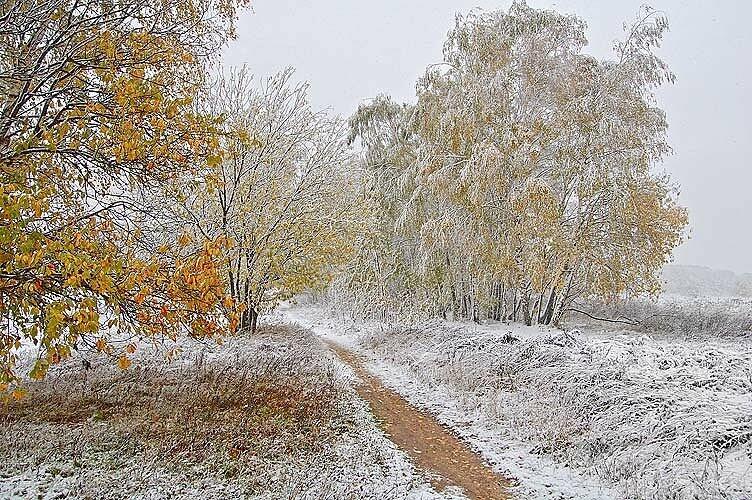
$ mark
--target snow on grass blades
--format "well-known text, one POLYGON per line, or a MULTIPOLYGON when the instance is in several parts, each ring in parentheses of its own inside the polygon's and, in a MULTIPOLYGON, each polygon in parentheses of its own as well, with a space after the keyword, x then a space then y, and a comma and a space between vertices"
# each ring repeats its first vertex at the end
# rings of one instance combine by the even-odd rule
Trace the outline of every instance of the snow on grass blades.
POLYGON ((134 355, 139 358, 133 369, 124 372, 95 357, 88 370, 82 370, 80 357, 55 366, 46 379, 30 385, 27 397, 0 409, 0 453, 4 458, 0 466, 0 498, 45 496, 74 498, 99 497, 103 491, 115 498, 244 498, 287 499, 362 498, 366 499, 449 498, 432 492, 429 485, 417 475, 404 454, 396 449, 378 429, 365 404, 354 396, 347 373, 308 332, 298 328, 264 326, 256 336, 231 337, 223 346, 191 342, 166 365, 162 353, 143 345, 134 355))
POLYGON ((550 455, 561 463, 588 470, 614 483, 625 498, 718 498, 741 499, 752 496, 752 354, 752 343, 706 339, 702 342, 658 339, 622 332, 580 333, 511 326, 473 327, 465 325, 434 323, 424 326, 367 334, 362 343, 385 362, 402 366, 422 384, 445 389, 467 415, 482 415, 497 426, 493 429, 530 444, 530 452, 550 455))

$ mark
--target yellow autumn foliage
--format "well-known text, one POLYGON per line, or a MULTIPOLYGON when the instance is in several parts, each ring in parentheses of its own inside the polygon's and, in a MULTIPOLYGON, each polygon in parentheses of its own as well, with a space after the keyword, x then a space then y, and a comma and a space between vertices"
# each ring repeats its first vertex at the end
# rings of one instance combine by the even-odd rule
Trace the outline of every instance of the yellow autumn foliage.
POLYGON ((137 193, 169 184, 175 176, 193 167, 187 160, 208 156, 217 118, 196 114, 192 104, 196 89, 202 85, 209 54, 231 36, 237 2, 187 0, 113 5, 101 2, 60 0, 42 1, 9 0, 0 7, 4 35, 0 39, 0 56, 4 70, 0 79, 0 314, 6 319, 0 331, 0 385, 17 395, 16 352, 23 342, 41 346, 31 377, 42 378, 51 366, 71 356, 73 349, 89 345, 113 357, 117 354, 103 337, 191 334, 216 335, 226 330, 227 314, 219 308, 225 290, 218 276, 215 248, 225 244, 217 240, 189 249, 170 240, 158 249, 138 230, 146 210, 137 193))

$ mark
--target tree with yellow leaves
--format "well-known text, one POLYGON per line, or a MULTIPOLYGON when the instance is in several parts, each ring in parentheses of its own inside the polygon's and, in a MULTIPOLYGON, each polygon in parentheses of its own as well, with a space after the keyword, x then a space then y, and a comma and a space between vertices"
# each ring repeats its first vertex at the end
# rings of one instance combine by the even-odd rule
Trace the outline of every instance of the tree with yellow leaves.
POLYGON ((139 0, 117 3, 82 0, 9 0, 0 5, 0 280, 0 313, 4 319, 0 335, 0 389, 10 389, 19 378, 14 369, 17 348, 26 341, 38 345, 38 359, 30 376, 43 377, 49 366, 71 355, 71 351, 85 344, 118 358, 121 366, 127 366, 132 343, 110 343, 110 337, 198 335, 216 335, 227 329, 223 308, 224 286, 216 263, 227 240, 157 241, 146 232, 151 208, 143 204, 142 191, 163 190, 177 175, 194 168, 215 153, 215 117, 196 114, 192 100, 203 81, 210 55, 232 35, 236 3, 232 0, 139 0))
POLYGON ((444 63, 431 66, 417 84, 417 105, 405 109, 399 126, 408 133, 383 145, 369 140, 374 137, 390 137, 391 122, 373 120, 383 102, 361 108, 353 121, 353 130, 366 147, 364 162, 379 175, 398 167, 391 190, 400 214, 385 213, 393 237, 407 246, 401 251, 418 262, 411 273, 389 273, 399 288, 419 288, 423 292, 410 294, 426 312, 478 319, 483 316, 549 324, 560 319, 579 297, 611 298, 659 291, 659 271, 683 236, 687 220, 686 211, 676 203, 675 191, 668 178, 654 170, 670 149, 666 141, 667 124, 663 111, 655 105, 654 88, 675 77, 654 52, 667 25, 665 18, 646 8, 616 48, 616 60, 599 61, 581 52, 586 43, 584 23, 576 17, 530 8, 522 2, 514 2, 508 12, 474 12, 458 19, 444 46, 444 63), (387 150, 387 158, 372 161, 387 150))
POLYGON ((307 85, 292 83, 292 71, 288 70, 255 85, 247 70, 234 71, 212 83, 203 102, 205 114, 223 117, 219 154, 212 156, 204 169, 184 179, 176 215, 199 238, 206 240, 220 239, 232 243, 223 253, 224 260, 222 270, 230 299, 241 306, 238 327, 255 332, 259 314, 300 292, 321 287, 329 282, 337 265, 348 259, 360 212, 357 206, 357 177, 345 139, 345 128, 343 122, 312 109, 307 99, 307 85))

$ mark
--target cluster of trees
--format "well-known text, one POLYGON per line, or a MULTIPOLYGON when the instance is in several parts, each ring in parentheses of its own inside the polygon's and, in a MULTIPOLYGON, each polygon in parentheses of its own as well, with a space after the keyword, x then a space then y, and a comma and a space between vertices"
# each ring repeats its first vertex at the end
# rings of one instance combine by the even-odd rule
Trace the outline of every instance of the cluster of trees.
POLYGON ((549 324, 558 322, 580 296, 607 298, 658 292, 660 288, 659 271, 683 236, 688 214, 677 204, 675 190, 666 176, 655 172, 655 166, 668 152, 665 113, 655 104, 654 88, 675 77, 654 52, 668 24, 664 18, 648 8, 615 47, 616 61, 600 61, 583 53, 585 24, 577 18, 514 3, 508 12, 476 12, 458 18, 445 43, 443 64, 431 66, 417 84, 417 104, 402 106, 383 96, 359 108, 351 120, 351 141, 360 142, 368 181, 368 199, 374 208, 372 236, 360 246, 348 273, 338 281, 338 290, 369 314, 380 316, 405 309, 429 315, 472 319, 489 318, 549 324))
POLYGON ((288 69, 256 86, 248 72, 244 69, 216 79, 202 104, 206 115, 223 117, 223 135, 220 141, 221 156, 212 157, 194 178, 182 184, 177 203, 170 207, 173 216, 198 239, 232 241, 232 246, 223 252, 223 268, 227 292, 234 303, 240 305, 239 328, 255 331, 258 315, 275 307, 278 303, 306 290, 323 288, 329 283, 335 270, 348 261, 357 232, 361 228, 358 191, 359 179, 353 167, 353 157, 346 143, 346 126, 342 120, 312 109, 307 98, 307 85, 292 83, 292 71, 288 69))
POLYGON ((667 152, 665 115, 654 103, 653 89, 674 76, 654 53, 667 22, 648 10, 616 47, 616 61, 599 61, 582 53, 585 26, 579 19, 514 3, 508 12, 474 13, 458 19, 445 44, 445 63, 431 67, 417 84, 417 104, 400 105, 383 96, 359 108, 348 124, 310 107, 306 85, 294 83, 290 70, 256 84, 246 70, 224 71, 211 59, 233 34, 236 11, 245 0, 132 0, 116 3, 87 0, 8 0, 0 6, 0 310, 0 390, 20 396, 17 352, 24 342, 37 345, 38 359, 30 374, 35 379, 82 347, 100 351, 127 368, 138 339, 174 339, 185 334, 203 338, 256 328, 258 316, 301 291, 327 287, 363 312, 378 316, 414 311, 428 315, 554 323, 582 296, 608 297, 657 291, 659 270, 683 235, 687 218, 668 179, 653 170, 667 152), (363 147, 360 159, 352 154, 352 143, 363 147))
POLYGON ((246 0, 130 0, 112 3, 95 0, 8 0, 0 5, 0 341, 0 393, 21 397, 23 392, 16 366, 22 345, 34 345, 38 356, 29 376, 43 378, 50 367, 83 348, 109 356, 122 368, 127 368, 140 338, 157 342, 185 335, 214 339, 242 328, 255 328, 258 313, 291 294, 328 281, 334 265, 345 261, 355 224, 351 222, 355 192, 336 191, 338 184, 351 186, 345 124, 310 109, 305 86, 292 86, 288 71, 253 89, 245 72, 212 78, 222 72, 213 57, 233 35, 236 12, 246 0))

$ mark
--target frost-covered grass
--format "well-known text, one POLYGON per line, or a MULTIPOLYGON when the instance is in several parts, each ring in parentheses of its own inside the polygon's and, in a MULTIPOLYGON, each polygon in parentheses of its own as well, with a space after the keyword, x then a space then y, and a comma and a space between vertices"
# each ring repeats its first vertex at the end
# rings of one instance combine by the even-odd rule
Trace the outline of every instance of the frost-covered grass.
MULTIPOLYGON (((630 328, 651 334, 657 333, 663 336, 671 335, 681 338, 694 339, 703 339, 708 337, 752 339, 752 299, 739 297, 691 298, 672 295, 666 295, 657 300, 639 299, 615 303, 610 305, 594 302, 582 305, 583 309, 598 317, 625 320, 635 323, 630 328)), ((583 315, 573 314, 569 323, 582 320, 587 324, 594 324, 583 315)), ((601 327, 607 323, 600 322, 601 327)))
POLYGON ((249 496, 264 498, 440 498, 414 471, 406 458, 379 432, 365 404, 356 397, 351 386, 351 375, 310 333, 298 328, 268 326, 254 336, 234 338, 221 346, 192 343, 170 363, 165 363, 163 353, 141 346, 129 371, 121 371, 107 363, 97 363, 85 371, 79 358, 55 368, 43 382, 29 383, 29 396, 0 410, 2 428, 0 474, 0 498, 102 498, 235 498, 249 496))
POLYGON ((752 495, 752 344, 746 340, 723 341, 718 339, 687 340, 654 338, 634 332, 567 332, 500 324, 486 327, 441 323, 434 323, 412 328, 370 329, 360 339, 361 345, 387 365, 399 366, 424 387, 442 388, 467 416, 480 415, 489 421, 496 433, 529 444, 531 453, 548 455, 561 463, 593 473, 615 484, 624 498, 686 499, 703 498, 749 499, 752 495))

